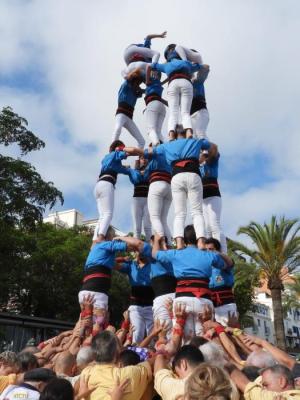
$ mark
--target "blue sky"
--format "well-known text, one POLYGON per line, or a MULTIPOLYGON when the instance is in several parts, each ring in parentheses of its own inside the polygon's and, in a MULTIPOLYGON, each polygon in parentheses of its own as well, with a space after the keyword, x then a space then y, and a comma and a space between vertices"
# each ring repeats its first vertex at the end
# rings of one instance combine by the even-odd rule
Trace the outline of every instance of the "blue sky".
MULTIPOLYGON (((123 55, 124 48, 131 43, 140 42, 146 34, 168 31, 167 39, 153 41, 153 47, 162 53, 167 43, 178 43, 198 50, 211 69, 206 85, 207 101, 211 119, 208 131, 209 138, 219 145, 221 155, 220 178, 223 201, 223 226, 226 234, 234 237, 239 226, 254 220, 261 222, 269 219, 272 214, 299 217, 300 177, 299 115, 300 93, 299 61, 300 13, 300 1, 254 0, 187 0, 143 1, 133 0, 104 2, 100 0, 52 0, 34 1, 2 0, 0 6, 0 106, 9 105, 29 121, 29 127, 47 143, 45 149, 28 157, 45 179, 52 181, 63 191, 65 199, 63 209, 78 208, 88 219, 97 215, 93 189, 98 173, 100 162, 109 145, 114 123, 117 90, 122 81, 120 73, 124 66, 123 55)), ((120 177, 116 191, 116 206, 113 224, 124 231, 131 230, 131 216, 130 212, 132 189, 127 177, 120 177)), ((135 120, 145 135, 145 123, 142 112, 144 105, 140 101, 135 112, 135 120)), ((121 138, 130 145, 135 143, 125 132, 121 138)))

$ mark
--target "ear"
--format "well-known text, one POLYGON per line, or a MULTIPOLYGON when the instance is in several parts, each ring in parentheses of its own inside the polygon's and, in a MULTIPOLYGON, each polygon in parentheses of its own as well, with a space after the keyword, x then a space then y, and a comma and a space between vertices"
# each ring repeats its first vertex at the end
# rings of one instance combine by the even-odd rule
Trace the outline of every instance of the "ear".
POLYGON ((287 385, 287 380, 284 376, 280 376, 279 379, 279 384, 281 388, 281 389, 285 389, 287 385))
POLYGON ((186 371, 188 367, 187 361, 184 359, 181 361, 181 366, 184 371, 186 371))

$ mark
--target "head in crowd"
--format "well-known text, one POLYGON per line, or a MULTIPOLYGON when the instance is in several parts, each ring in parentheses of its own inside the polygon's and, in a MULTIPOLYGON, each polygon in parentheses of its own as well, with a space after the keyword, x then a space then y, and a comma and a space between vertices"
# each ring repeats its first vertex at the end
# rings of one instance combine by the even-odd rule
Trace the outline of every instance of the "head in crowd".
POLYGON ((205 246, 207 250, 218 251, 218 252, 221 251, 221 246, 220 242, 216 239, 214 238, 209 238, 205 240, 205 246))
POLYGON ((93 337, 91 347, 95 354, 95 358, 96 362, 101 363, 115 363, 118 359, 120 351, 120 346, 117 338, 115 334, 109 331, 103 331, 93 337))
POLYGON ((193 225, 187 225, 184 229, 184 243, 187 245, 197 245, 197 240, 195 230, 193 225))
POLYGON ((107 231, 105 238, 108 241, 112 241, 115 236, 115 232, 114 228, 113 228, 110 226, 107 231))
POLYGON ((125 145, 122 141, 118 140, 116 140, 112 142, 109 148, 109 152, 112 152, 118 149, 122 149, 126 146, 125 145))
POLYGON ((16 353, 9 351, 5 351, 0 354, 0 376, 12 374, 13 373, 17 373, 19 369, 19 364, 18 359, 16 353))
POLYGON ((58 376, 59 375, 73 376, 76 370, 76 356, 67 351, 60 354, 55 362, 54 370, 58 376))
POLYGON ((262 379, 262 386, 267 390, 277 392, 281 392, 294 389, 294 379, 291 370, 284 366, 279 364, 269 367, 265 368, 260 372, 262 379))
POLYGON ((137 365, 141 361, 139 355, 135 352, 134 351, 129 349, 125 349, 120 353, 119 360, 119 365, 122 369, 122 367, 137 365))
POLYGON ((85 347, 81 347, 78 352, 76 358, 77 370, 80 371, 81 371, 92 362, 95 360, 95 355, 93 351, 90 347, 86 346, 85 347))
POLYGON ((190 374, 192 370, 198 366, 198 365, 204 361, 204 357, 200 350, 191 345, 183 345, 177 352, 173 360, 172 365, 174 371, 175 371, 179 378, 184 378, 190 374))
POLYGON ((208 343, 208 340, 203 337, 199 336, 194 336, 190 341, 190 343, 189 344, 194 346, 198 348, 206 343, 208 343))
POLYGON ((167 61, 169 61, 173 58, 180 58, 179 56, 177 57, 174 56, 176 55, 175 50, 176 44, 169 44, 166 48, 164 52, 164 56, 167 61))
POLYGON ((30 353, 35 354, 40 352, 40 349, 39 348, 35 346, 27 345, 24 349, 23 348, 19 354, 24 353, 30 353))
POLYGON ((221 368, 214 365, 204 363, 196 367, 186 382, 185 387, 185 400, 197 400, 201 399, 210 400, 238 400, 239 396, 238 391, 226 372, 221 368))
POLYGON ((47 385, 44 389, 42 393, 41 392, 40 400, 73 400, 74 398, 74 391, 72 386, 70 382, 65 379, 59 378, 53 378, 47 385))
POLYGON ((222 347, 216 343, 209 341, 209 342, 204 344, 200 346, 200 351, 202 352, 204 359, 205 362, 209 362, 213 365, 218 365, 216 366, 224 367, 227 362, 225 353, 224 352, 222 347))
POLYGON ((32 353, 30 352, 22 352, 18 354, 17 358, 20 365, 20 370, 21 372, 25 372, 30 370, 38 368, 39 366, 37 357, 32 353))
POLYGON ((264 350, 256 350, 251 353, 247 358, 246 363, 247 366, 255 366, 259 368, 265 368, 270 367, 276 364, 276 361, 270 353, 264 350))
POLYGON ((251 382, 255 381, 255 379, 259 377, 260 368, 253 366, 245 366, 242 370, 242 371, 251 382))
POLYGON ((38 368, 29 371, 24 374, 24 383, 29 384, 34 387, 39 391, 41 392, 49 382, 55 378, 56 378, 56 374, 51 369, 43 368, 38 368))

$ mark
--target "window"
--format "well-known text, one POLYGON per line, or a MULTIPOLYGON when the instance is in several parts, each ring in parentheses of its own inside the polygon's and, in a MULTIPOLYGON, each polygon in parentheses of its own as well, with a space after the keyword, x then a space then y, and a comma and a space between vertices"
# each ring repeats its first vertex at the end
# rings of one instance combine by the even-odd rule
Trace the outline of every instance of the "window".
POLYGON ((261 322, 260 319, 257 319, 257 324, 259 328, 261 326, 261 322))

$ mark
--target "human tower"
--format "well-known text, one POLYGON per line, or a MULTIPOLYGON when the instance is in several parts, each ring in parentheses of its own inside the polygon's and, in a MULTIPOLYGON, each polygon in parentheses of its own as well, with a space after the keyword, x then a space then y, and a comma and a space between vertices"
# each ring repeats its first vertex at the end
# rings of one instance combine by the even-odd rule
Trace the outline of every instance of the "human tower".
POLYGON ((92 248, 86 262, 82 288, 79 294, 80 304, 86 295, 94 296, 94 335, 106 318, 112 268, 128 275, 131 286, 130 321, 134 328, 134 342, 138 343, 153 327, 153 320, 158 319, 171 329, 172 325, 171 308, 179 302, 185 305, 188 315, 185 325, 185 339, 202 333, 202 325, 197 316, 207 307, 215 309, 216 319, 226 325, 229 312, 236 314, 236 307, 233 292, 233 261, 227 256, 226 240, 220 226, 221 198, 218 182, 218 164, 220 155, 217 146, 208 140, 206 133, 209 119, 205 96, 204 83, 209 73, 209 66, 203 63, 200 53, 180 45, 169 44, 164 51, 165 63, 159 63, 160 54, 151 48, 151 40, 155 38, 166 38, 166 31, 161 34, 148 35, 142 44, 132 44, 125 49, 124 56, 126 66, 122 72, 124 79, 118 93, 118 105, 115 118, 115 126, 108 154, 103 158, 100 173, 95 189, 95 196, 99 213, 99 220, 94 232, 92 248), (114 238, 110 225, 113 218, 115 189, 118 174, 126 174, 134 186, 133 207, 134 237, 114 238), (133 119, 134 110, 137 100, 143 96, 146 107, 144 113, 150 145, 145 149, 145 139, 133 119), (127 147, 120 139, 124 127, 137 141, 137 147, 127 147), (116 252, 136 251, 136 260, 116 258, 116 252), (174 217, 173 231, 169 228, 167 219, 170 206, 173 201, 174 217), (138 156, 135 168, 131 168, 121 163, 130 156, 138 156), (161 132, 167 109, 169 110, 168 123, 168 139, 161 132), (193 224, 185 227, 188 200, 193 224), (167 84, 167 99, 163 98, 163 84, 167 84), (142 222, 146 240, 141 240, 142 222), (173 239, 177 249, 170 249, 173 239))

